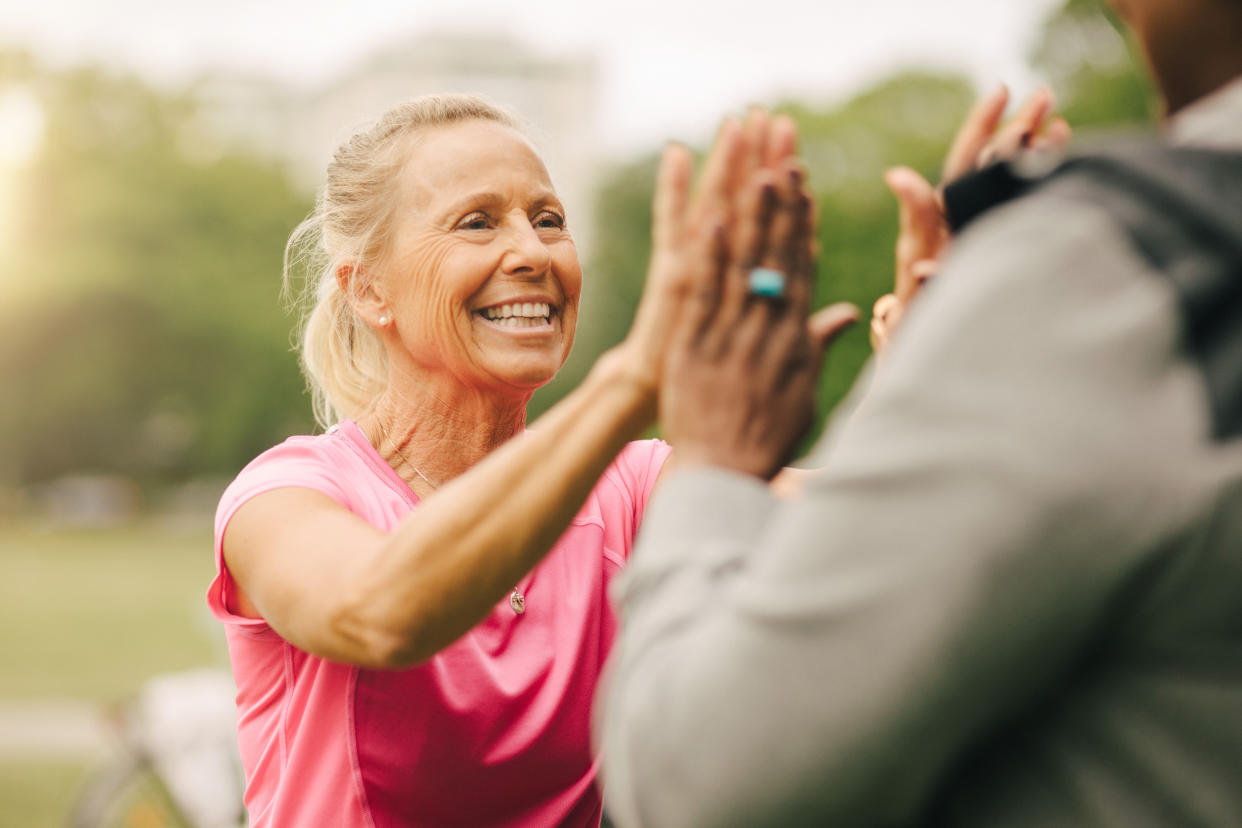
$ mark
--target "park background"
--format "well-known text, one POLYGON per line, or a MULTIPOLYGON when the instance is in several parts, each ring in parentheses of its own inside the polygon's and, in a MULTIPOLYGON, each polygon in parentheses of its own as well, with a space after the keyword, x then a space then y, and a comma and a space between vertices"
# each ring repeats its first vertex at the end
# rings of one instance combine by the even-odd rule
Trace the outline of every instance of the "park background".
MULTIPOLYGON (((563 374, 533 402, 535 417, 573 386, 597 356, 624 335, 641 289, 648 249, 649 202, 660 141, 674 137, 702 150, 720 116, 757 102, 791 114, 800 126, 803 153, 821 206, 818 302, 850 300, 865 309, 890 286, 896 212, 881 176, 890 165, 907 164, 933 177, 957 123, 988 84, 1009 80, 1018 96, 1048 82, 1080 137, 1116 127, 1151 126, 1159 116, 1136 54, 1098 0, 1047 0, 1025 4, 1024 32, 994 38, 981 25, 970 0, 927 5, 948 21, 930 50, 885 51, 881 42, 851 45, 875 54, 830 79, 722 85, 723 66, 746 61, 747 44, 798 30, 797 50, 817 41, 827 62, 851 36, 852 3, 813 3, 801 17, 755 20, 733 44, 720 30, 696 31, 698 12, 671 22, 664 43, 640 69, 616 70, 608 50, 514 26, 451 15, 386 37, 306 80, 280 76, 280 56, 296 53, 298 30, 270 20, 280 47, 253 32, 241 45, 267 60, 206 61, 166 73, 158 60, 128 59, 115 50, 128 28, 152 38, 169 20, 139 25, 142 6, 117 5, 102 49, 80 25, 76 40, 58 42, 0 11, 0 613, 0 828, 61 826, 82 781, 110 755, 99 714, 162 672, 228 664, 221 634, 202 597, 212 572, 210 515, 221 489, 247 460, 290 434, 312 430, 309 402, 289 339, 296 321, 278 297, 285 237, 311 207, 319 175, 334 144, 395 100, 438 89, 482 92, 525 115, 568 202, 589 278, 575 351, 563 374), (645 84, 683 89, 684 107, 624 95, 645 84)), ((870 352, 863 324, 834 347, 820 387, 821 419, 845 393, 870 352)), ((680 3, 647 5, 649 27, 680 3)), ((765 14, 764 10, 726 4, 720 14, 765 14)), ((902 3, 877 3, 900 16, 902 3)))

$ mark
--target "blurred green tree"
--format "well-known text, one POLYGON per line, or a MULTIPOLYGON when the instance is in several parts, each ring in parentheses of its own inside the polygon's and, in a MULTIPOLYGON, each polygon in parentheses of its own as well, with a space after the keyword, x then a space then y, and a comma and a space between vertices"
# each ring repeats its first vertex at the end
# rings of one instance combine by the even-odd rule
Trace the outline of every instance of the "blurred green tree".
MULTIPOLYGON (((822 304, 842 299, 861 307, 865 320, 875 299, 892 289, 892 250, 896 234, 896 206, 881 180, 885 169, 899 164, 913 167, 934 181, 953 134, 977 94, 962 76, 910 71, 886 79, 839 106, 821 109, 802 101, 777 107, 798 122, 802 150, 820 206, 819 239, 821 246, 817 292, 822 304)), ((1056 91, 1060 109, 1079 132, 1151 123, 1157 113, 1157 100, 1134 43, 1104 0, 1068 0, 1049 15, 1031 51, 1031 64, 1056 91)), ((556 382, 537 397, 539 411, 579 381, 599 353, 622 339, 640 296, 649 247, 650 202, 657 159, 654 154, 614 168, 599 195, 597 245, 590 267, 578 342, 573 359, 556 382)), ((821 421, 848 391, 870 352, 864 323, 837 341, 820 384, 821 421)))
POLYGON ((1105 0, 1067 0, 1046 21, 1031 55, 1031 64, 1056 92, 1060 110, 1077 130, 1149 125, 1159 114, 1159 104, 1153 85, 1143 67, 1143 60, 1139 46, 1105 0))
POLYGON ((289 346, 290 323, 278 300, 283 239, 309 207, 309 200, 273 162, 219 142, 189 95, 167 93, 94 67, 52 72, 19 55, 0 60, 0 83, 32 89, 44 113, 44 133, 40 150, 19 181, 21 197, 3 263, 9 299, 0 311, 0 381, 11 395, 0 440, 17 482, 38 482, 70 471, 109 470, 152 484, 203 474, 231 474, 259 450, 311 424, 302 382, 289 346))
MULTIPOLYGON (((874 300, 891 288, 897 208, 881 180, 886 168, 905 163, 933 176, 957 125, 974 97, 970 84, 962 77, 913 72, 886 80, 839 106, 820 110, 803 103, 788 103, 777 108, 793 117, 799 127, 801 148, 820 207, 819 239, 821 246, 817 292, 821 304, 842 300, 856 302, 866 313, 874 300)), ((537 398, 546 405, 578 381, 598 355, 624 337, 641 293, 650 244, 651 198, 658 157, 652 155, 617 167, 607 178, 599 194, 597 244, 589 269, 575 355, 558 380, 537 398)), ((864 323, 845 335, 834 347, 820 387, 821 411, 829 410, 845 395, 870 352, 864 323)))
MULTIPOLYGON (((24 54, 0 52, 0 92, 15 85, 33 91, 44 114, 44 136, 38 155, 16 182, 0 180, 0 198, 16 185, 21 197, 0 236, 0 378, 7 399, 0 411, 0 485, 29 483, 80 470, 118 471, 154 484, 205 474, 229 474, 283 436, 312 428, 307 401, 288 339, 292 323, 277 299, 284 237, 310 206, 310 199, 275 162, 221 141, 191 94, 170 92, 97 68, 51 70, 24 54)), ((858 303, 866 316, 874 299, 889 289, 897 210, 881 179, 885 168, 907 164, 934 178, 944 150, 976 92, 959 76, 912 71, 886 79, 838 106, 791 102, 778 107, 798 121, 805 160, 821 207, 818 294, 821 304, 842 299, 858 303)), ((590 263, 575 354, 557 380, 537 395, 531 414, 538 414, 580 381, 597 356, 624 336, 641 292, 649 250, 650 202, 657 158, 652 154, 614 167, 599 192, 597 243, 590 263)), ((1156 99, 1133 47, 1101 0, 1068 0, 1050 15, 1031 52, 1032 65, 1052 84, 1067 116, 1078 129, 1151 122, 1156 99)), ((870 353, 864 323, 838 341, 820 386, 821 412, 841 400, 870 353)))

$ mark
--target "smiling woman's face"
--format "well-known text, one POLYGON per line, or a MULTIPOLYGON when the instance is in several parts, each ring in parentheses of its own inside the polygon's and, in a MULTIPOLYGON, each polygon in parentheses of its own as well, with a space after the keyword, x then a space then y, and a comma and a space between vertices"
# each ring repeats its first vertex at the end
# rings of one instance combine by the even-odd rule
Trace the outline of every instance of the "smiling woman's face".
POLYGON ((551 380, 567 358, 574 338, 582 276, 578 255, 545 166, 525 137, 505 125, 476 119, 418 133, 399 178, 390 252, 377 280, 404 354, 423 370, 448 373, 469 386, 527 393, 551 380))

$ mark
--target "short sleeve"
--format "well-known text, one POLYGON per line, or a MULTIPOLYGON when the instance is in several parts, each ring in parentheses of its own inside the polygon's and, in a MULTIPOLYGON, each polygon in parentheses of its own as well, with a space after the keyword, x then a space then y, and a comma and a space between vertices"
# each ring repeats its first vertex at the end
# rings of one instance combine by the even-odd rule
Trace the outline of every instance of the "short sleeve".
POLYGON ((216 618, 246 634, 261 636, 274 634, 264 620, 238 615, 229 608, 235 587, 223 556, 222 544, 224 532, 232 518, 243 504, 260 494, 280 488, 295 487, 312 489, 330 497, 349 509, 348 495, 340 480, 339 463, 334 463, 322 438, 294 437, 262 454, 245 467, 225 490, 218 505, 214 525, 214 550, 216 574, 207 591, 207 604, 216 618))
POLYGON ((649 499, 660 473, 672 450, 668 444, 660 440, 644 440, 629 443, 607 469, 596 491, 605 524, 611 537, 616 538, 624 557, 628 558, 649 499))

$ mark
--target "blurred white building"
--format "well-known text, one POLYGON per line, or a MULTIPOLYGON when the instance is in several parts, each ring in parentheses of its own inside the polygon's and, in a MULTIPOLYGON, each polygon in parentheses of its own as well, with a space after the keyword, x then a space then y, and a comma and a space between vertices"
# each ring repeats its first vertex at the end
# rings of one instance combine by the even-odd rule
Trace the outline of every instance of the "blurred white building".
POLYGON ((203 97, 210 126, 234 138, 241 138, 287 164, 294 176, 309 187, 318 188, 329 160, 339 144, 395 103, 432 92, 470 92, 513 110, 526 122, 529 134, 542 151, 569 216, 570 225, 584 260, 590 245, 599 147, 597 62, 592 57, 554 57, 539 55, 522 43, 500 37, 447 33, 421 36, 377 54, 327 85, 306 89, 248 77, 215 76, 202 81, 196 91, 203 97))

